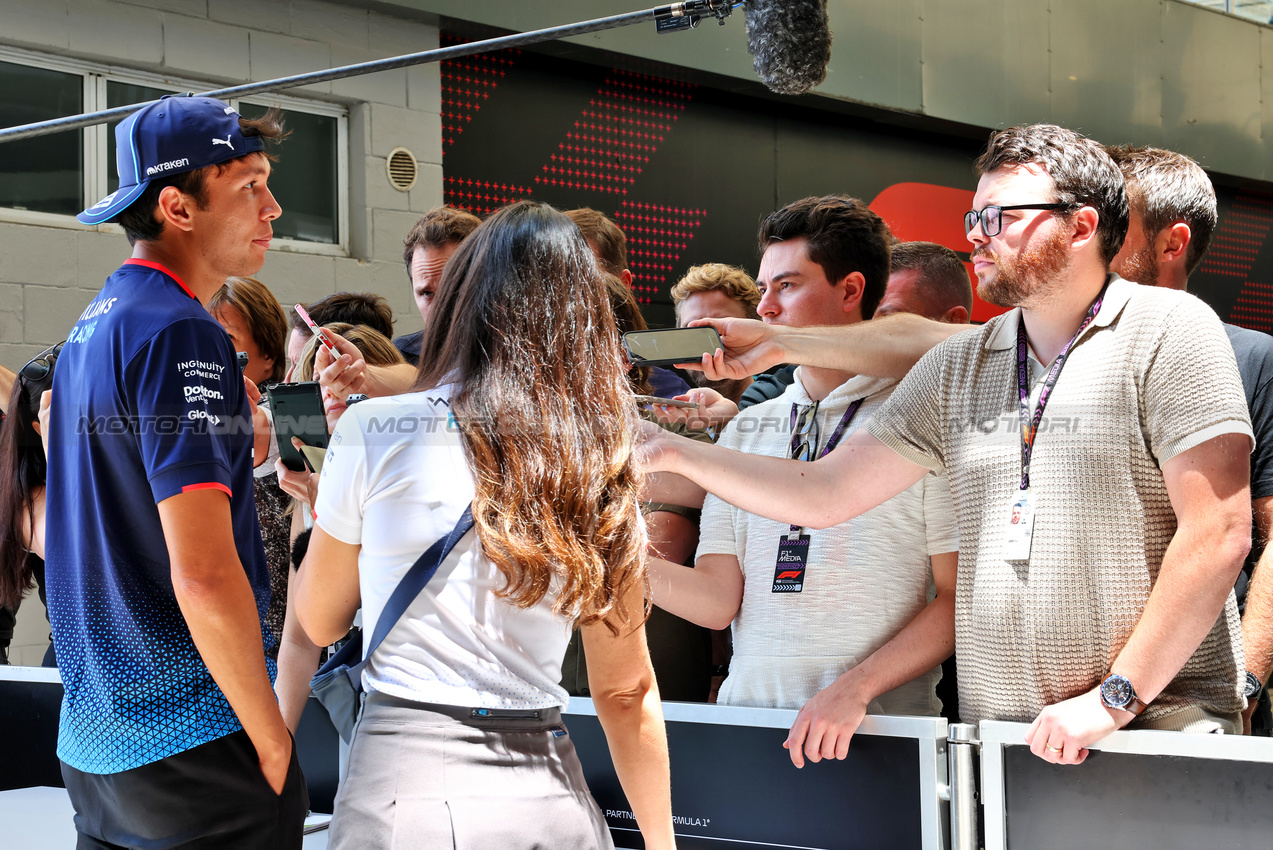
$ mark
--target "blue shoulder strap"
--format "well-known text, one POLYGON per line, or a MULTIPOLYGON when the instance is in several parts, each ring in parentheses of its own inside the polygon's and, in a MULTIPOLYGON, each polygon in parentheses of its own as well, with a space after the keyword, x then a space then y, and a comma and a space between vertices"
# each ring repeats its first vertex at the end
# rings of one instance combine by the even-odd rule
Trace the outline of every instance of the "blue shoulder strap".
POLYGON ((453 529, 445 538, 441 538, 422 554, 402 578, 386 603, 377 621, 375 630, 363 653, 363 664, 367 660, 405 613, 410 604, 418 597, 462 536, 474 526, 471 503, 465 510, 453 529))

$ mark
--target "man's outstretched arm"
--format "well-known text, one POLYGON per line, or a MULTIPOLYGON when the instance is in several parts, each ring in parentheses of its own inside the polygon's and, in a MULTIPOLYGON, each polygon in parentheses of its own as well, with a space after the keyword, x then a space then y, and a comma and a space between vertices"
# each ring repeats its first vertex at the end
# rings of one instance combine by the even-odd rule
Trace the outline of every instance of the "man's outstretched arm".
MULTIPOLYGON (((866 512, 921 480, 929 470, 902 457, 864 429, 853 433, 826 457, 811 463, 747 454, 673 435, 651 423, 642 423, 642 452, 647 471, 661 471, 679 474, 738 508, 770 519, 816 529, 828 528, 866 512)), ((645 497, 667 501, 655 493, 645 497)))
POLYGON ((700 364, 683 364, 690 368, 700 368, 710 380, 744 379, 785 363, 814 366, 872 376, 901 379, 932 347, 971 326, 942 323, 915 315, 900 313, 878 319, 845 326, 821 327, 796 327, 772 325, 749 319, 706 319, 695 321, 693 325, 710 325, 719 332, 724 349, 714 355, 705 355, 700 364))

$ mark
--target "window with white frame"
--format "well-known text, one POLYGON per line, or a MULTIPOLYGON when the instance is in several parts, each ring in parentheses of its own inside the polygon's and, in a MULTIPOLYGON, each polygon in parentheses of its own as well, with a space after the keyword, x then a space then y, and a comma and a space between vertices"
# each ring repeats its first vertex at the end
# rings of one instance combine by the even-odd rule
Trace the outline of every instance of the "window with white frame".
MULTIPOLYGON (((290 135, 279 149, 269 184, 285 213, 274 224, 276 246, 324 252, 343 251, 347 244, 347 110, 337 105, 269 94, 231 103, 246 117, 257 117, 271 106, 279 106, 290 135)), ((0 158, 0 220, 75 225, 69 217, 118 188, 114 131, 115 122, 3 144, 5 156, 0 158)), ((0 128, 148 101, 169 94, 212 89, 213 85, 127 75, 55 59, 0 51, 0 128)))

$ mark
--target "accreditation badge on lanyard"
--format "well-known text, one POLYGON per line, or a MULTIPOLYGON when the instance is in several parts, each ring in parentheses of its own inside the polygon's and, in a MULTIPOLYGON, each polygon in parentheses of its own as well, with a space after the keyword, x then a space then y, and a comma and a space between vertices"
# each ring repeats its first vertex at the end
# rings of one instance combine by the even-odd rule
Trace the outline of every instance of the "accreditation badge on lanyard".
MULTIPOLYGON (((789 533, 781 537, 778 546, 774 578, 771 593, 800 593, 803 589, 807 570, 810 547, 810 536, 804 533, 801 526, 791 524, 789 533)), ((818 402, 800 413, 798 404, 792 404, 791 425, 793 435, 791 445, 791 458, 797 460, 811 460, 824 457, 837 446, 850 422, 865 399, 860 399, 851 403, 822 451, 817 454, 816 419, 818 402), (802 427, 797 427, 798 413, 802 427), (812 444, 808 438, 813 435, 812 444)))
POLYGON ((1012 495, 1007 515, 1004 550, 1006 561, 1028 561, 1030 557, 1035 516, 1034 496, 1030 488, 1029 471, 1033 448, 1044 411, 1070 352, 1081 335, 1094 319, 1101 306, 1105 292, 1104 288, 1092 304, 1075 334, 1054 360, 1044 379, 1037 406, 1031 412, 1030 403, 1029 360, 1024 318, 1019 321, 1017 347, 1017 375, 1022 433, 1021 456, 1022 475, 1019 488, 1012 495))

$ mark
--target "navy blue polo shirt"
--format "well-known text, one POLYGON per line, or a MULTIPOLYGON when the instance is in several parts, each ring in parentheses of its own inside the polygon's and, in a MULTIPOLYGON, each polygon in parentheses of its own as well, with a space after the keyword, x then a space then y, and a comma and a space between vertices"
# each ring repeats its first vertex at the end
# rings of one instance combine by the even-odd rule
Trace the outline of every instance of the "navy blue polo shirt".
POLYGON ((46 573, 50 616, 65 693, 60 719, 58 756, 82 772, 109 774, 151 763, 238 731, 242 726, 201 659, 176 600, 157 504, 178 494, 213 488, 229 496, 235 544, 262 616, 269 602, 269 578, 254 505, 251 414, 233 345, 224 331, 180 280, 158 264, 133 259, 114 273, 72 329, 55 367, 48 461, 46 573))

